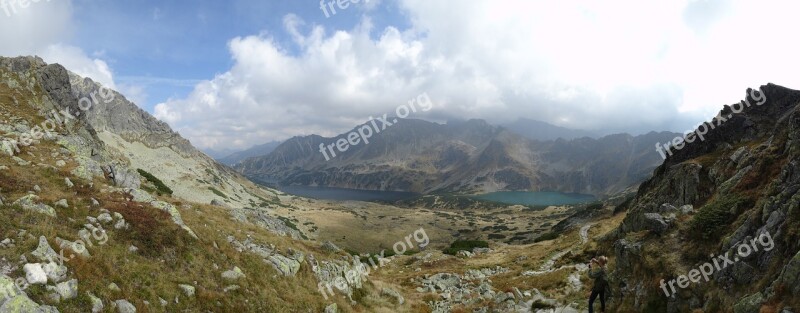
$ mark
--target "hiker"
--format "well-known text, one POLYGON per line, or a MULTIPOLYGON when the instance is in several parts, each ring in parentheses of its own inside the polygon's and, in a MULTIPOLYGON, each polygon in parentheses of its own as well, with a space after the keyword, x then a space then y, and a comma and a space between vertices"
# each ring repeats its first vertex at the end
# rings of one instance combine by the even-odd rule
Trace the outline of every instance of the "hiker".
POLYGON ((601 256, 598 258, 593 258, 589 263, 588 276, 594 279, 594 283, 589 300, 589 308, 588 312, 592 313, 594 308, 593 309, 594 302, 599 295, 600 298, 601 308, 600 312, 605 313, 605 290, 608 284, 606 274, 606 265, 608 260, 606 256, 601 256))

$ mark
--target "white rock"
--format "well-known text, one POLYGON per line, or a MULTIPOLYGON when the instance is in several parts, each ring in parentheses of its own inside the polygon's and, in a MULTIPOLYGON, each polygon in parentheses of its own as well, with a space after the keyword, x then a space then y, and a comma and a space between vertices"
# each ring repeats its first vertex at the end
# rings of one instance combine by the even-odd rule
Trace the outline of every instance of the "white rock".
POLYGON ((59 265, 55 262, 51 262, 41 266, 47 275, 49 281, 56 283, 60 282, 66 279, 68 271, 67 267, 63 265, 59 265))
POLYGON ((46 284, 48 280, 47 274, 42 267, 41 263, 29 263, 24 266, 23 269, 26 275, 26 279, 29 284, 46 284))
POLYGON ((113 219, 110 214, 106 213, 101 213, 97 218, 97 220, 103 223, 109 223, 113 221, 113 219))
POLYGON ((226 271, 222 273, 222 278, 226 280, 229 280, 234 281, 245 277, 245 275, 240 268, 236 267, 235 266, 233 270, 226 271))
POLYGON ((98 313, 103 311, 104 307, 102 300, 90 292, 86 293, 88 294, 90 301, 92 304, 92 313, 98 313))
POLYGON ((61 296, 62 300, 68 300, 76 298, 78 294, 78 283, 77 279, 72 279, 72 280, 65 282, 60 283, 56 285, 57 291, 60 296, 61 296))
POLYGON ((136 307, 126 300, 116 300, 114 304, 115 304, 118 313, 135 313, 136 311, 136 307))
POLYGON ((58 201, 55 204, 56 207, 67 208, 69 207, 66 199, 62 199, 58 201))
POLYGON ((179 287, 184 293, 187 297, 191 298, 195 296, 196 288, 190 285, 181 284, 179 287))

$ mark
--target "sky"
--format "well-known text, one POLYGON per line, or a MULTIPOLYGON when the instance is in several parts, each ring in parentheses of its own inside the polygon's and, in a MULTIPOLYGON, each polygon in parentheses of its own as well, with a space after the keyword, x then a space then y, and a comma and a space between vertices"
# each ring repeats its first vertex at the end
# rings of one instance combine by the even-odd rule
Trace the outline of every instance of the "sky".
POLYGON ((313 134, 333 137, 382 114, 394 115, 397 108, 426 93, 433 103, 432 110, 414 112, 408 117, 440 122, 478 118, 501 125, 524 117, 570 128, 635 133, 666 130, 684 132, 716 115, 723 105, 744 100, 746 90, 769 82, 800 90, 800 43, 796 39, 798 2, 789 0, 711 0, 631 1, 447 0, 342 0, 340 4, 331 0, 238 0, 224 1, 0 0, 0 56, 39 55, 48 63, 60 63, 72 71, 114 88, 204 150, 238 150, 262 143, 313 134))

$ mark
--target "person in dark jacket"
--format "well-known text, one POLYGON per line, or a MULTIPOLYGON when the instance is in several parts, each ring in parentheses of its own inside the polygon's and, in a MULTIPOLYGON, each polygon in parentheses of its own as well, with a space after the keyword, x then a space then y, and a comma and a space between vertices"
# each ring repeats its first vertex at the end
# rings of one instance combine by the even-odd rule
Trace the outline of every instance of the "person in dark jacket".
POLYGON ((589 313, 593 313, 593 305, 598 296, 600 297, 601 308, 600 312, 605 313, 605 291, 608 284, 606 273, 606 266, 608 259, 604 256, 592 259, 589 264, 588 275, 595 280, 589 300, 589 313))

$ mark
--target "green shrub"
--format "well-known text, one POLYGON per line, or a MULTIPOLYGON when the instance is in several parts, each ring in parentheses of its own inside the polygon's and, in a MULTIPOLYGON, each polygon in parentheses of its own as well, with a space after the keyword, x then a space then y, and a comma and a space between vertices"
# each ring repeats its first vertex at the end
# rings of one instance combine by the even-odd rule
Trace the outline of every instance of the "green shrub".
POLYGON ((488 237, 490 239, 502 239, 506 238, 506 236, 502 234, 492 233, 494 234, 489 234, 488 237))
POLYGON ((148 181, 155 186, 156 190, 159 194, 172 195, 173 191, 168 187, 158 178, 142 169, 137 169, 138 173, 148 181))
POLYGON ((208 189, 214 193, 216 195, 225 199, 228 199, 228 196, 219 190, 213 187, 209 187, 208 189))
POLYGON ((632 203, 635 196, 631 196, 627 198, 626 199, 626 200, 621 203, 614 208, 614 213, 615 215, 619 213, 627 211, 632 203))
POLYGON ((443 250, 443 253, 451 255, 455 255, 460 251, 471 251, 475 248, 489 248, 488 242, 479 240, 457 240, 451 244, 450 247, 443 250))
POLYGON ((586 208, 586 210, 591 211, 598 211, 603 209, 604 207, 603 203, 601 202, 596 202, 589 204, 586 208))
POLYGON ((531 306, 531 311, 535 312, 538 309, 551 309, 555 308, 555 307, 542 301, 543 300, 537 300, 533 302, 531 306))
POLYGON ((744 205, 751 201, 738 195, 733 196, 720 196, 714 201, 705 205, 698 210, 691 222, 690 227, 692 235, 696 238, 709 239, 717 237, 721 231, 733 222, 744 205))
POLYGON ((558 233, 554 232, 548 232, 534 239, 534 243, 548 240, 552 240, 556 239, 560 236, 558 233))

